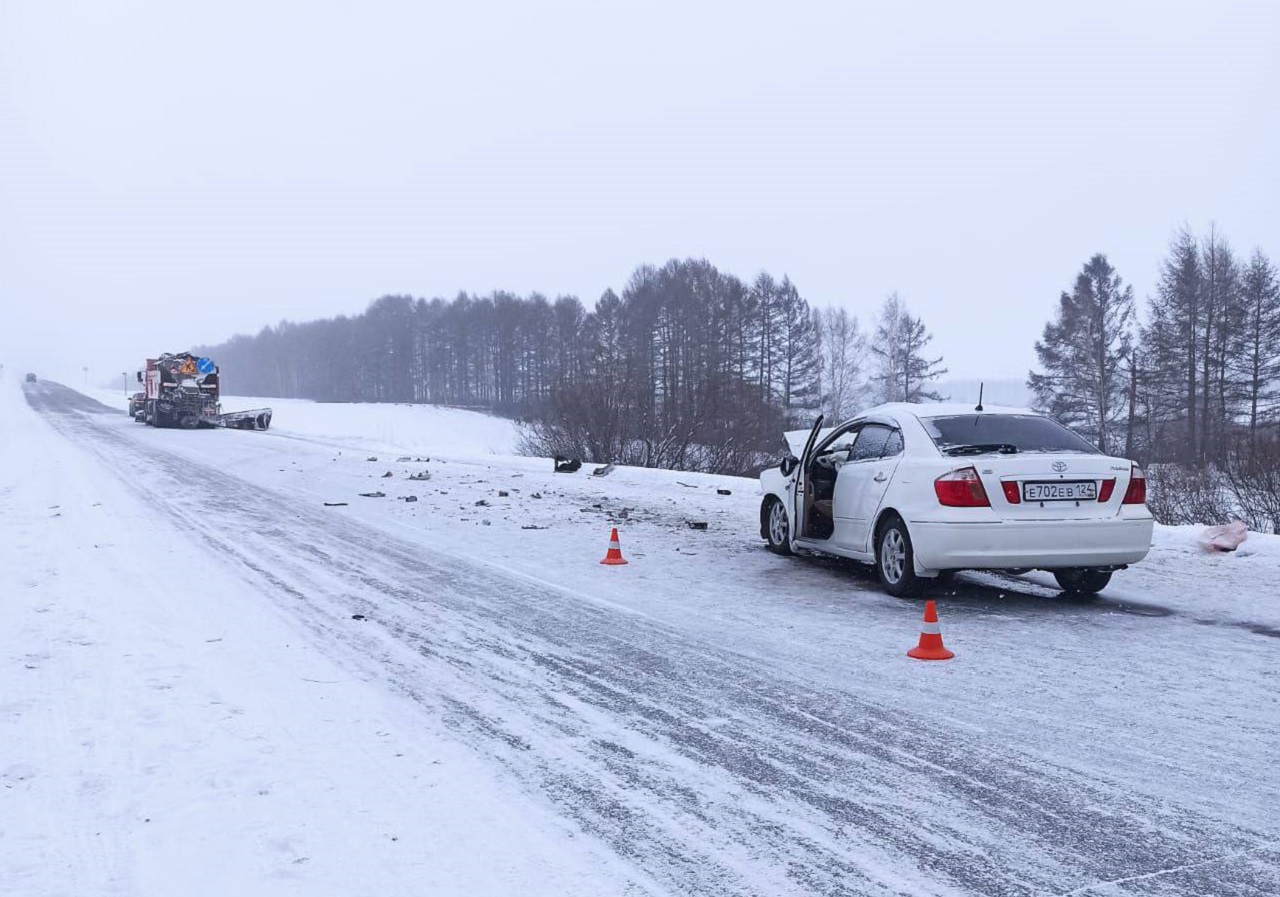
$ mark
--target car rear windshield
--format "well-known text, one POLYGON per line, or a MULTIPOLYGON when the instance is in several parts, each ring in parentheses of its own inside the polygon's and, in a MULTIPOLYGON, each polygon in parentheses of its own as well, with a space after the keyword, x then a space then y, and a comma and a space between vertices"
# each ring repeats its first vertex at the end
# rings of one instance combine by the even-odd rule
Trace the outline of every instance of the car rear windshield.
POLYGON ((968 414, 953 416, 923 418, 922 422, 939 450, 945 452, 964 446, 1012 446, 1019 452, 1069 452, 1097 454, 1098 450, 1083 438, 1053 420, 1035 415, 989 414, 968 414))

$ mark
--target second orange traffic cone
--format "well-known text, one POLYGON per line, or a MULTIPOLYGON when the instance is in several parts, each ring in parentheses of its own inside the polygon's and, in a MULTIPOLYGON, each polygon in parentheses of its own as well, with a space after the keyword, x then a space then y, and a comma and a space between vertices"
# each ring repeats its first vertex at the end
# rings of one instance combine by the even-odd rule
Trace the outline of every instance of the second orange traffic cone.
POLYGON ((940 631, 935 600, 928 600, 925 607, 924 620, 918 646, 906 652, 909 657, 925 660, 944 660, 953 658, 955 654, 944 647, 940 631))
POLYGON ((612 530, 610 542, 605 558, 600 561, 600 564, 609 565, 625 565, 629 562, 623 558, 620 547, 618 532, 615 526, 612 530))

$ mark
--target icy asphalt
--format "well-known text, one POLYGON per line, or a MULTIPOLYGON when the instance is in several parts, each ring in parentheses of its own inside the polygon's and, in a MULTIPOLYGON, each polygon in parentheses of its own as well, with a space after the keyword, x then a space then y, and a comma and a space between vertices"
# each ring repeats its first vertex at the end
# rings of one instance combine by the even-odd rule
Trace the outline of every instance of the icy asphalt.
MULTIPOLYGON (((1140 581, 1151 588, 1085 605, 1063 603, 1032 582, 968 578, 943 601, 943 633, 964 632, 953 667, 905 661, 919 607, 880 596, 867 577, 835 564, 774 558, 759 550, 749 510, 723 560, 706 548, 694 559, 653 550, 632 557, 646 589, 566 570, 550 557, 558 531, 530 532, 539 547, 504 561, 501 544, 521 532, 516 527, 473 527, 458 537, 456 520, 473 515, 465 467, 433 467, 433 485, 454 484, 451 498, 432 502, 427 517, 385 526, 319 506, 309 492, 267 475, 308 456, 288 435, 213 433, 212 438, 252 440, 253 463, 229 464, 202 436, 135 427, 118 412, 52 383, 27 387, 27 400, 56 430, 128 486, 155 513, 155 523, 183 530, 308 632, 311 645, 415 704, 426 728, 443 728, 535 802, 553 809, 636 871, 627 893, 699 895, 1274 895, 1280 892, 1280 822, 1276 818, 1280 642, 1267 616, 1185 611, 1190 592, 1241 585, 1187 574, 1157 560, 1140 581)), ((575 495, 539 507, 546 521, 580 513, 575 495)), ((305 476, 312 491, 326 474, 318 466, 305 476)), ((1253 584, 1275 601, 1275 578, 1253 584)), ((668 527, 667 545, 685 537, 668 527)))

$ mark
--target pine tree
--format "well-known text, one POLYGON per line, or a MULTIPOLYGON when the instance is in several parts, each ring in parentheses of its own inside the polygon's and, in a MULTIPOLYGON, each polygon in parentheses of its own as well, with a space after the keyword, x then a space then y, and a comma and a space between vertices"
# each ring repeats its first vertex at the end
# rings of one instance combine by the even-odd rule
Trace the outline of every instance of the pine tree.
POLYGON ((904 393, 901 387, 903 358, 900 350, 903 340, 904 320, 908 315, 898 294, 894 292, 886 298, 877 319, 875 332, 870 348, 876 359, 876 370, 872 377, 876 402, 904 401, 904 393))
POLYGON ((906 314, 903 321, 902 369, 904 402, 943 401, 943 396, 927 387, 930 382, 947 373, 947 369, 938 367, 942 361, 942 357, 930 360, 925 358, 923 352, 933 338, 919 317, 906 314))
POLYGON ((755 383, 760 402, 771 403, 777 400, 775 389, 778 361, 781 353, 780 338, 785 320, 782 313, 778 284, 768 272, 761 272, 751 286, 752 306, 756 317, 752 324, 751 338, 755 345, 754 362, 755 383))
POLYGON ((1200 438, 1201 460, 1222 460, 1226 450, 1226 435, 1238 406, 1241 390, 1232 377, 1232 353, 1239 343, 1243 320, 1240 302, 1238 266, 1229 243, 1213 227, 1202 242, 1202 293, 1200 305, 1201 381, 1200 438))
POLYGON ((926 359, 923 353, 932 337, 920 318, 911 315, 895 291, 885 301, 878 320, 876 332, 871 348, 878 361, 878 369, 873 378, 880 402, 909 402, 942 401, 942 396, 927 388, 929 383, 947 372, 946 368, 939 368, 943 358, 926 359))
POLYGON ((1203 280, 1198 242, 1190 231, 1184 227, 1173 238, 1168 255, 1162 263, 1156 294, 1149 301, 1148 325, 1140 332, 1149 387, 1154 460, 1175 459, 1190 463, 1200 457, 1199 400, 1202 383, 1199 374, 1202 346, 1198 328, 1203 280))
POLYGON ((1240 300, 1243 322, 1239 347, 1238 368, 1248 409, 1249 428, 1248 435, 1251 453, 1256 450, 1258 423, 1280 403, 1280 274, 1267 256, 1259 248, 1253 254, 1242 274, 1240 300))
POLYGON ((1035 348, 1043 372, 1029 374, 1028 384, 1041 407, 1068 426, 1076 427, 1103 452, 1114 451, 1115 436, 1127 414, 1127 394, 1130 384, 1124 365, 1131 350, 1130 335, 1134 311, 1132 287, 1125 286, 1103 254, 1094 255, 1078 274, 1072 292, 1061 294, 1055 319, 1049 322, 1035 348))
POLYGON ((799 424, 813 417, 820 404, 820 381, 819 338, 809 306, 789 279, 784 276, 777 293, 782 327, 779 336, 779 388, 782 409, 789 423, 799 424))

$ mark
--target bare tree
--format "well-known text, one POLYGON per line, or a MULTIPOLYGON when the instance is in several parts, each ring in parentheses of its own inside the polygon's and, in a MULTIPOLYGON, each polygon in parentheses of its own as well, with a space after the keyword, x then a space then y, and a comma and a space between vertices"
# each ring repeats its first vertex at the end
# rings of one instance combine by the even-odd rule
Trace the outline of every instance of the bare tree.
POLYGON ((844 308, 825 308, 815 312, 815 316, 821 349, 821 384, 823 409, 834 420, 844 420, 853 416, 866 401, 867 386, 865 365, 866 337, 860 328, 858 319, 844 308))

